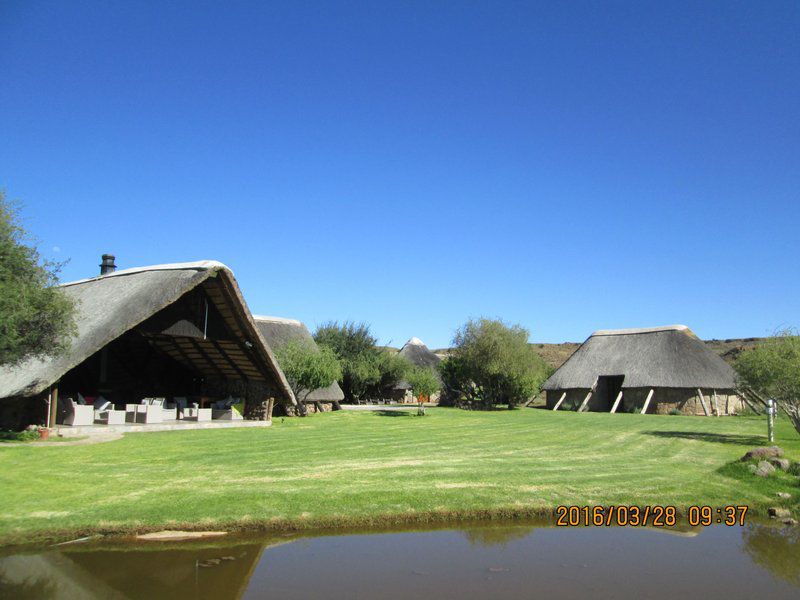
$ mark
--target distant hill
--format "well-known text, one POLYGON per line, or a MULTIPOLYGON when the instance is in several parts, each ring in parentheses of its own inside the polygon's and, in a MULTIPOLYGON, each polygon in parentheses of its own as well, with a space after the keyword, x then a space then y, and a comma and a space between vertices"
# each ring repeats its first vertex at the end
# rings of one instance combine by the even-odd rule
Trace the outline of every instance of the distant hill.
MULTIPOLYGON (((704 340, 705 344, 731 365, 744 349, 751 348, 762 342, 766 338, 742 338, 744 339, 704 340)), ((551 366, 558 368, 577 350, 581 343, 577 342, 564 342, 559 344, 545 343, 532 343, 531 345, 540 356, 551 366)), ((450 348, 434 349, 435 353, 443 357, 449 353, 450 348)))

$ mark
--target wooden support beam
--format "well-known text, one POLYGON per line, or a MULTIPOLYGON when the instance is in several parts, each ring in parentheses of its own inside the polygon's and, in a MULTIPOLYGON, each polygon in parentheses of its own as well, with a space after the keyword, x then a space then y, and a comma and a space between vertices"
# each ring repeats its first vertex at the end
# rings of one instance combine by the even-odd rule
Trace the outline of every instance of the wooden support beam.
POLYGON ((566 392, 563 392, 560 398, 555 405, 553 409, 553 411, 557 411, 565 399, 567 394, 566 392))
POLYGON ((710 414, 708 406, 702 393, 701 389, 698 388, 697 390, 699 398, 700 398, 703 410, 704 410, 705 416, 710 416, 710 414))
POLYGON ((51 428, 56 426, 57 419, 58 395, 58 383, 52 387, 50 394, 49 419, 48 426, 51 428))
POLYGON ((265 416, 265 420, 271 421, 274 407, 274 397, 270 396, 268 400, 267 414, 265 416))
POLYGON ((762 407, 757 403, 750 399, 745 391, 741 390, 737 390, 739 396, 742 400, 754 413, 758 415, 762 414, 762 407))
POLYGON ((578 412, 583 412, 593 394, 593 390, 590 390, 579 407, 577 411, 578 412))
POLYGON ((615 413, 622 399, 623 395, 623 391, 621 390, 620 390, 617 396, 610 412, 615 413))
POLYGON ((583 412, 592 396, 599 382, 599 376, 595 381, 591 388, 589 392, 584 399, 577 412, 583 412))
POLYGON ((642 409, 641 414, 646 414, 648 408, 651 400, 654 394, 654 389, 650 389, 650 390, 646 398, 644 405, 642 409))
POLYGON ((718 397, 716 391, 717 390, 712 390, 713 394, 714 395, 712 395, 714 408, 716 412, 716 416, 720 416, 720 413, 718 401, 718 397))

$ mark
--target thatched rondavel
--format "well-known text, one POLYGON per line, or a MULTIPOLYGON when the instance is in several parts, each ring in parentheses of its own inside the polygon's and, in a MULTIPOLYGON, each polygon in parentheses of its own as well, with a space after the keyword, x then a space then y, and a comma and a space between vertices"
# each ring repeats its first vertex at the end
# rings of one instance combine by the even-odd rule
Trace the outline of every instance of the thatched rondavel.
POLYGON ((230 269, 217 261, 201 261, 127 269, 107 272, 99 276, 61 285, 61 289, 75 301, 77 333, 68 352, 58 357, 28 360, 12 367, 0 368, 0 427, 15 428, 29 424, 56 424, 58 401, 47 408, 49 399, 101 396, 119 407, 149 397, 183 397, 201 404, 231 396, 244 399, 244 418, 269 419, 274 402, 295 404, 294 396, 268 345, 261 336, 230 269))
MULTIPOLYGON (((406 342, 399 352, 399 355, 416 367, 421 367, 430 369, 439 377, 437 368, 442 359, 433 352, 417 337, 413 337, 406 342)), ((401 380, 394 386, 392 396, 394 400, 410 402, 414 400, 411 394, 411 388, 407 381, 401 380)), ((436 394, 430 401, 438 401, 439 394, 436 394)))
MULTIPOLYGON (((253 315, 260 332, 271 348, 278 353, 286 344, 292 341, 308 344, 316 349, 316 344, 310 332, 304 324, 297 320, 278 317, 253 315)), ((330 386, 312 391, 302 399, 309 412, 322 412, 331 410, 338 407, 338 403, 344 400, 344 394, 337 382, 333 382, 330 386)), ((292 413, 292 408, 287 412, 292 413)))
POLYGON ((596 331, 578 349, 545 383, 548 408, 614 412, 641 412, 665 414, 677 410, 685 414, 734 414, 742 410, 743 404, 736 392, 735 374, 732 368, 699 340, 689 328, 681 324, 663 327, 596 331))

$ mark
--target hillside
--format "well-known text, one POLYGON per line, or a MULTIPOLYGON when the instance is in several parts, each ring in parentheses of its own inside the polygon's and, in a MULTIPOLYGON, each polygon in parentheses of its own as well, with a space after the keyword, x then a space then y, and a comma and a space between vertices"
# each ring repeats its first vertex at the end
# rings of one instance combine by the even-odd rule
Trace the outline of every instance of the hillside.
MULTIPOLYGON (((766 338, 742 338, 744 339, 704 340, 706 345, 731 365, 743 349, 755 347, 766 338)), ((542 358, 550 365, 556 368, 560 367, 577 349, 581 344, 577 342, 564 342, 559 344, 547 343, 532 343, 531 345, 542 358)), ((445 357, 449 351, 448 348, 434 350, 435 353, 445 357)))

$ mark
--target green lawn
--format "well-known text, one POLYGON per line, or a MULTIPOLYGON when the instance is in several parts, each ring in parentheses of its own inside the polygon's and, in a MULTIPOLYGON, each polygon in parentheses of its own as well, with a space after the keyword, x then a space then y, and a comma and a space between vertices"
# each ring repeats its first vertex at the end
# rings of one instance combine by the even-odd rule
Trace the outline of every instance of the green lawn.
MULTIPOLYGON (((683 507, 693 504, 748 504, 759 511, 776 504, 776 491, 792 492, 792 500, 781 502, 797 510, 800 493, 797 476, 780 473, 768 479, 757 478, 736 460, 750 447, 766 444, 763 418, 721 418, 561 412, 527 409, 486 413, 432 408, 424 418, 398 413, 340 412, 277 421, 269 428, 130 434, 118 441, 73 447, 0 447, 0 488, 4 505, 0 519, 0 543, 25 542, 87 534, 168 528, 311 527, 389 524, 393 522, 469 517, 523 515, 549 511, 558 504, 673 504, 683 507)), ((777 426, 777 441, 792 459, 800 460, 800 436, 782 419, 777 426)))

